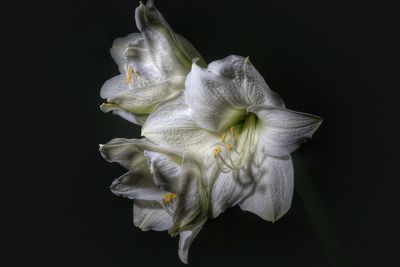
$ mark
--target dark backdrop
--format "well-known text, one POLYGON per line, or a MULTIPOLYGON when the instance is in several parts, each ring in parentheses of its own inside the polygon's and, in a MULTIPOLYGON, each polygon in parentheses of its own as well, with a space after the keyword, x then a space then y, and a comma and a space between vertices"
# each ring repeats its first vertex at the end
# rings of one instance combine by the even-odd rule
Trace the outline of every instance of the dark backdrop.
MULTIPOLYGON (((237 208, 230 209, 217 219, 209 221, 192 245, 189 262, 193 266, 331 266, 395 266, 398 252, 398 228, 399 178, 395 170, 398 164, 395 126, 399 121, 395 111, 398 104, 397 67, 395 38, 398 34, 395 5, 385 1, 327 0, 212 1, 160 0, 155 3, 174 29, 189 39, 209 62, 234 53, 249 57, 274 90, 282 96, 289 108, 322 116, 325 120, 313 139, 305 144, 296 153, 296 184, 302 188, 302 180, 313 194, 307 201, 296 191, 291 210, 278 222, 271 224, 237 208)), ((3 182, 3 241, 6 246, 2 266, 181 266, 177 256, 177 239, 172 239, 164 232, 143 232, 133 227, 131 201, 113 195, 108 188, 112 180, 125 172, 119 166, 106 163, 98 153, 98 145, 116 137, 140 137, 139 128, 115 116, 101 113, 99 91, 105 80, 117 74, 117 67, 113 62, 108 51, 114 39, 136 31, 133 12, 138 3, 134 1, 38 1, 12 2, 14 12, 3 17, 3 58, 12 59, 3 65, 6 69, 3 86, 3 133, 11 135, 3 140, 3 182)))

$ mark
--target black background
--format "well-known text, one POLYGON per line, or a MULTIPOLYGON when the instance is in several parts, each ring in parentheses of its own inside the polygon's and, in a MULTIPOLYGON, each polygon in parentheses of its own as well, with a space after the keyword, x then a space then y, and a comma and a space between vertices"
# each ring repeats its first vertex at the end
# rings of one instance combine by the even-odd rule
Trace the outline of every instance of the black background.
MULTIPOLYGON (((318 205, 324 207, 325 220, 312 219, 296 192, 291 210, 280 220, 273 225, 252 214, 233 207, 215 220, 209 220, 191 247, 189 262, 192 266, 331 266, 396 266, 399 243, 398 227, 399 181, 395 125, 399 122, 396 110, 399 105, 396 37, 399 33, 395 17, 399 10, 392 3, 381 1, 308 1, 292 0, 250 1, 219 1, 157 0, 156 5, 177 33, 181 33, 195 45, 208 62, 233 54, 248 56, 273 89, 281 95, 288 108, 322 116, 325 120, 313 139, 302 146, 294 155, 301 160, 319 195, 318 205), (317 229, 327 228, 336 243, 335 253, 326 251, 317 229)), ((13 12, 3 17, 3 58, 12 59, 2 64, 6 69, 3 86, 3 133, 11 135, 4 139, 3 154, 6 158, 3 170, 2 218, 4 234, 2 240, 6 246, 1 266, 182 266, 177 256, 177 239, 172 239, 164 232, 143 232, 133 227, 131 201, 114 196, 108 188, 113 179, 125 172, 119 166, 106 163, 98 153, 98 145, 116 137, 140 137, 140 129, 116 116, 101 113, 99 91, 105 80, 117 74, 117 69, 108 52, 115 38, 137 31, 134 22, 135 1, 49 1, 13 2, 13 12)))

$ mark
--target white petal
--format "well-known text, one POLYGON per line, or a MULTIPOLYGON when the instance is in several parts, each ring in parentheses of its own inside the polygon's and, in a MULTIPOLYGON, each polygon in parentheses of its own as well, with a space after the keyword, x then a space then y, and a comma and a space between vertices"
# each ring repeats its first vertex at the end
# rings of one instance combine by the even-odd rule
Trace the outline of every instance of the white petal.
POLYGON ((135 16, 137 27, 142 33, 146 41, 149 51, 154 63, 159 69, 163 75, 167 77, 173 75, 185 75, 189 70, 192 59, 187 57, 190 55, 185 50, 178 38, 172 30, 160 12, 152 4, 145 6, 141 4, 135 11, 135 16))
POLYGON ((175 34, 177 41, 178 46, 182 52, 187 58, 187 59, 191 61, 190 64, 194 61, 196 61, 196 62, 199 66, 206 67, 207 65, 203 58, 198 51, 187 39, 180 35, 175 33, 175 34))
POLYGON ((253 193, 240 204, 241 209, 252 212, 259 216, 265 220, 274 222, 286 213, 290 207, 292 199, 294 183, 293 174, 293 167, 290 155, 278 158, 276 157, 264 156, 259 172, 259 180, 253 193))
POLYGON ((190 247, 195 238, 202 228, 206 220, 205 220, 196 226, 191 230, 184 231, 180 233, 179 247, 178 254, 180 259, 183 263, 188 264, 188 256, 190 247))
POLYGON ((134 171, 130 171, 113 181, 110 187, 111 191, 116 195, 126 197, 130 199, 151 200, 161 200, 164 195, 169 193, 168 192, 161 190, 155 186, 152 176, 147 169, 142 169, 138 168, 134 171))
POLYGON ((249 195, 249 194, 254 187, 257 177, 259 169, 260 168, 257 163, 253 156, 243 167, 238 170, 227 173, 219 172, 213 181, 209 185, 211 188, 210 200, 211 204, 211 214, 214 219, 227 209, 236 205, 249 195))
POLYGON ((293 111, 282 108, 262 105, 248 107, 248 111, 255 114, 259 120, 258 129, 257 128, 259 139, 263 146, 263 152, 272 156, 277 156, 288 155, 297 149, 303 142, 312 137, 313 134, 318 128, 322 122, 322 118, 312 115, 293 111))
POLYGON ((208 70, 233 81, 237 85, 240 98, 247 106, 251 105, 262 104, 277 106, 285 106, 280 96, 271 90, 263 78, 250 61, 248 57, 246 58, 236 55, 232 55, 220 60, 214 61, 208 65, 208 70))
POLYGON ((122 91, 118 94, 107 99, 108 104, 133 113, 140 114, 147 114, 153 111, 156 106, 163 101, 176 95, 183 89, 183 82, 185 77, 181 76, 177 76, 153 83, 147 84, 143 86, 130 90, 122 91))
POLYGON ((203 129, 191 119, 189 111, 186 105, 182 102, 182 98, 160 105, 147 119, 142 129, 142 135, 156 143, 167 147, 179 149, 180 151, 197 153, 201 156, 203 152, 208 150, 211 154, 211 147, 214 143, 219 141, 219 137, 212 133, 203 129))
POLYGON ((163 231, 167 230, 172 224, 172 216, 170 216, 160 204, 159 202, 155 201, 134 200, 133 205, 133 217, 134 225, 139 228, 143 231, 153 230, 154 231, 163 231))
POLYGON ((106 113, 112 111, 112 113, 119 116, 128 121, 138 125, 142 125, 144 123, 148 116, 148 114, 135 114, 133 113, 120 108, 112 104, 108 103, 103 103, 100 107, 101 110, 106 113))
POLYGON ((169 231, 169 233, 173 236, 183 231, 192 229, 206 218, 208 209, 208 200, 204 182, 202 177, 201 166, 194 158, 185 154, 184 157, 181 170, 181 175, 179 181, 179 186, 177 194, 177 200, 173 217, 173 224, 169 231))
POLYGON ((151 150, 158 151, 159 147, 145 139, 132 139, 116 138, 104 145, 101 145, 99 150, 104 159, 109 162, 116 162, 125 168, 129 170, 133 170, 139 168, 147 168, 147 161, 144 155, 144 150, 151 150))
POLYGON ((144 83, 148 83, 155 82, 165 77, 163 75, 158 68, 154 63, 144 37, 141 38, 139 38, 133 42, 130 42, 125 48, 123 54, 126 59, 126 64, 129 64, 133 69, 136 74, 132 77, 133 81, 133 87, 137 87, 138 85, 142 85, 141 81, 143 80, 144 83))
POLYGON ((104 145, 100 145, 100 152, 104 159, 110 162, 116 162, 127 169, 130 170, 136 169, 137 165, 144 164, 147 166, 147 160, 144 155, 145 150, 161 153, 172 158, 181 158, 180 154, 176 151, 171 149, 167 149, 157 144, 151 142, 147 139, 134 139, 116 138, 111 140, 111 141, 104 145))
POLYGON ((142 6, 143 10, 139 10, 140 16, 136 16, 136 21, 138 28, 142 31, 147 32, 150 36, 148 42, 156 41, 157 35, 157 31, 160 35, 161 31, 168 40, 172 46, 176 46, 175 52, 177 57, 182 61, 186 61, 190 65, 193 59, 197 58, 200 65, 206 65, 203 59, 196 49, 184 38, 178 34, 174 33, 174 32, 169 25, 160 12, 155 8, 153 0, 147 2, 145 7, 142 6))
POLYGON ((129 88, 125 82, 126 78, 125 76, 121 74, 114 77, 106 81, 102 87, 100 91, 100 94, 101 98, 106 99, 114 96, 125 91, 129 90, 129 88))
POLYGON ((148 167, 154 178, 154 181, 157 187, 163 190, 171 192, 176 193, 178 189, 178 183, 181 172, 181 168, 180 164, 182 163, 181 158, 177 157, 166 156, 166 155, 161 153, 149 151, 145 151, 144 154, 148 161, 148 167))
POLYGON ((191 72, 188 75, 185 82, 185 95, 186 101, 191 111, 192 118, 201 126, 205 129, 218 132, 226 128, 235 124, 241 120, 246 113, 246 105, 245 101, 241 99, 240 90, 232 81, 222 76, 219 76, 212 72, 193 64, 191 72))
POLYGON ((110 50, 111 55, 114 60, 118 65, 120 73, 123 74, 125 73, 124 65, 128 63, 129 63, 125 55, 125 51, 129 45, 130 43, 135 44, 142 43, 143 38, 142 34, 138 33, 133 33, 123 37, 121 37, 114 40, 113 45, 110 50))

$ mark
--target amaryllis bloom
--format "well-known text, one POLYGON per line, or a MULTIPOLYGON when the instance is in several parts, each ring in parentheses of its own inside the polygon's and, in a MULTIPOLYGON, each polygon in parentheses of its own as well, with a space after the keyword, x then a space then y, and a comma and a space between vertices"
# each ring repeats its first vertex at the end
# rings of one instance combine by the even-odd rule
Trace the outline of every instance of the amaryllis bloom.
POLYGON ((152 141, 165 147, 177 149, 184 153, 196 154, 203 166, 203 179, 207 182, 211 204, 211 214, 216 217, 227 208, 237 204, 244 210, 248 210, 269 221, 275 221, 287 212, 291 204, 293 189, 293 168, 290 154, 294 151, 317 130, 323 119, 319 117, 286 109, 281 98, 271 90, 263 78, 250 62, 248 58, 237 56, 230 56, 224 59, 212 62, 206 69, 194 63, 190 72, 186 78, 184 96, 159 106, 148 118, 142 129, 142 134, 152 141))
POLYGON ((127 139, 117 138, 104 145, 100 145, 100 152, 105 159, 110 162, 117 162, 129 171, 114 181, 110 187, 113 193, 133 200, 133 211, 134 225, 145 231, 150 230, 161 231, 168 230, 172 236, 180 235, 179 248, 178 253, 181 260, 187 264, 189 247, 207 219, 208 205, 208 199, 205 184, 202 178, 201 168, 194 158, 187 154, 181 154, 164 148, 145 139, 127 139))
POLYGON ((190 70, 193 59, 197 61, 199 65, 206 66, 205 62, 195 48, 184 38, 174 32, 158 10, 154 6, 153 1, 148 1, 146 5, 141 3, 135 12, 136 24, 140 32, 131 34, 125 37, 116 39, 110 51, 113 58, 118 65, 121 74, 110 79, 102 86, 100 96, 107 100, 100 108, 105 112, 112 111, 131 122, 141 125, 145 120, 148 114, 154 110, 161 102, 174 96, 183 90, 185 77, 190 70))

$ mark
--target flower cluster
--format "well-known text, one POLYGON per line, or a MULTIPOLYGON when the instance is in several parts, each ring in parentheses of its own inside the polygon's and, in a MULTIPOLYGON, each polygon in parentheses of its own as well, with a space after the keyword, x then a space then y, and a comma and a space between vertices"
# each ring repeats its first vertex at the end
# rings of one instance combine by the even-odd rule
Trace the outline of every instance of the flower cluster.
POLYGON ((294 151, 317 130, 322 121, 319 117, 286 109, 282 99, 272 91, 248 58, 233 55, 207 64, 198 52, 185 38, 174 32, 155 6, 152 0, 145 5, 141 3, 135 13, 136 24, 140 32, 115 40, 111 50, 111 55, 118 65, 121 74, 106 81, 101 90, 101 97, 107 100, 100 107, 105 112, 111 111, 129 121, 142 126, 142 139, 129 139, 117 138, 104 145, 100 145, 100 151, 105 160, 118 163, 129 171, 113 182, 110 188, 114 194, 133 199, 134 225, 143 230, 168 231, 171 236, 180 235, 178 254, 182 262, 187 263, 189 247, 208 218, 214 218, 230 207, 239 205, 241 209, 255 213, 263 219, 274 222, 287 212, 291 204, 293 189, 293 168, 290 154, 294 151))

